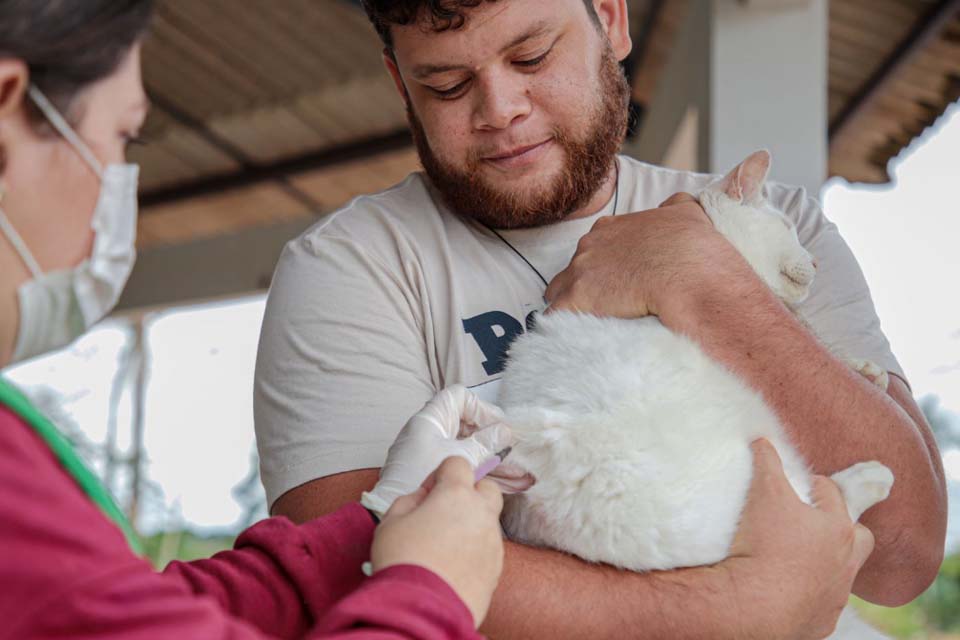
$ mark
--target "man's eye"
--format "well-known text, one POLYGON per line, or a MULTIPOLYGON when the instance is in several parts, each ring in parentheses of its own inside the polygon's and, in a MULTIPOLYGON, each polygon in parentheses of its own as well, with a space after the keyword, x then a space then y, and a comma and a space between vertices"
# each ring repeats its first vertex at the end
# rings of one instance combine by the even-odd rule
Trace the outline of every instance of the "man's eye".
POLYGON ((518 66, 526 68, 535 68, 541 65, 546 59, 550 53, 550 49, 548 51, 541 55, 531 59, 525 60, 518 60, 513 63, 518 66))
POLYGON ((466 80, 448 89, 439 89, 431 88, 431 90, 434 94, 443 99, 452 99, 458 96, 459 92, 466 87, 469 81, 466 80))

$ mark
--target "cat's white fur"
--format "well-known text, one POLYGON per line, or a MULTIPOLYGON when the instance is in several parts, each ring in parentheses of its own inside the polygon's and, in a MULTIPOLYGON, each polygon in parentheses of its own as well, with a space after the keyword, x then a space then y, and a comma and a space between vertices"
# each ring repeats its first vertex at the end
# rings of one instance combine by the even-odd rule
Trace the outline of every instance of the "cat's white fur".
MULTIPOLYGON (((533 473, 538 483, 525 493, 507 497, 503 520, 508 535, 517 541, 560 549, 589 560, 637 571, 660 570, 717 563, 727 556, 749 488, 752 472, 751 441, 763 437, 774 445, 782 459, 786 476, 801 499, 810 502, 811 474, 776 417, 757 392, 704 353, 696 343, 665 328, 655 317, 627 320, 562 312, 539 317, 535 329, 514 341, 500 388, 499 401, 518 440, 511 457, 512 464, 533 473)), ((762 188, 771 161, 768 153, 759 151, 700 195, 701 203, 717 228, 727 237, 777 295, 793 306, 807 295, 817 269, 813 257, 802 247, 792 224, 763 199, 762 188)), ((865 462, 834 475, 853 519, 889 494, 893 474, 879 462, 865 462)), ((847 611, 832 638, 850 639, 883 638, 847 611)))

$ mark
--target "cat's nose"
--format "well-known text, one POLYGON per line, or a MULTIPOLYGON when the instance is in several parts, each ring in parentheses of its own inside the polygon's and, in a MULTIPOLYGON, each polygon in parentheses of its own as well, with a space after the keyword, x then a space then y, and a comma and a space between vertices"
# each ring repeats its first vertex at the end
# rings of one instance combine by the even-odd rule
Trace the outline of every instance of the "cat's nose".
POLYGON ((812 259, 812 265, 814 269, 814 270, 818 270, 818 263, 816 259, 812 259))

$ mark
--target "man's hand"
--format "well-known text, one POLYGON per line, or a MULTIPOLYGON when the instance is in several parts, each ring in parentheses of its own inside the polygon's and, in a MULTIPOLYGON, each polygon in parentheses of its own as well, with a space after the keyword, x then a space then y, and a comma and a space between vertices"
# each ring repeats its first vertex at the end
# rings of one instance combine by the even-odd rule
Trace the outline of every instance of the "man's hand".
POLYGON ((715 279, 722 266, 732 264, 742 269, 746 264, 733 247, 717 232, 697 200, 690 194, 678 193, 655 209, 613 217, 602 217, 580 241, 570 265, 550 282, 545 296, 550 305, 548 313, 559 310, 579 311, 596 315, 632 318, 654 315, 663 316, 667 306, 682 306, 682 293, 693 291, 706 278, 715 279))
POLYGON ((827 477, 815 476, 813 493, 816 506, 812 507, 801 502, 785 477, 777 451, 765 440, 759 440, 752 445, 754 456, 754 477, 740 527, 731 549, 731 556, 718 566, 727 570, 734 587, 742 633, 736 637, 800 639, 825 638, 833 632, 838 618, 849 597, 856 574, 873 550, 874 538, 868 529, 851 521, 839 490, 827 477))

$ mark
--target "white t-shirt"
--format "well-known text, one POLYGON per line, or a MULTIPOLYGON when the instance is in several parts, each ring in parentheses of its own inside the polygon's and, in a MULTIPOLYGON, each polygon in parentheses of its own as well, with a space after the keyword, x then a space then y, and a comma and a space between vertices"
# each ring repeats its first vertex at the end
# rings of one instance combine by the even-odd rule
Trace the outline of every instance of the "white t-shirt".
MULTIPOLYGON (((381 466, 399 428, 440 389, 458 383, 474 388, 483 398, 493 399, 508 344, 523 330, 530 314, 544 309, 544 283, 529 265, 489 229, 448 212, 423 174, 416 173, 386 192, 360 197, 324 219, 287 245, 280 259, 268 299, 256 366, 254 408, 262 477, 270 505, 285 492, 308 481, 341 472, 381 466)), ((801 312, 823 341, 903 376, 883 334, 860 268, 837 230, 803 189, 769 184, 767 197, 796 223, 801 242, 818 259, 818 276, 801 312)), ((580 239, 600 216, 613 213, 613 199, 596 215, 539 228, 499 232, 548 282, 568 264, 580 239)), ((663 169, 621 156, 616 212, 620 214, 651 209, 676 192, 699 193, 713 176, 663 169)))

